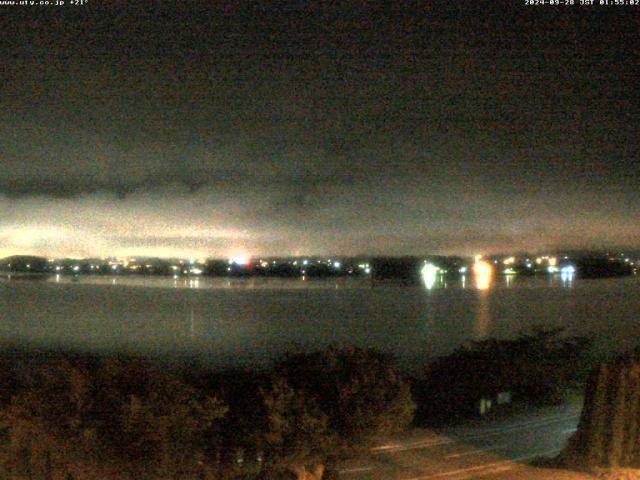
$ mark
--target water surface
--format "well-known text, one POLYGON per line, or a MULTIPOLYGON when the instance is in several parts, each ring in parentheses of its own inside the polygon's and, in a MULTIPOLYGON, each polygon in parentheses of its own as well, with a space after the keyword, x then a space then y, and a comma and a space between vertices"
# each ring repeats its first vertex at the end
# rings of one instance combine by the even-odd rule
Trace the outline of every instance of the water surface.
POLYGON ((89 276, 85 277, 52 277, 38 282, 3 278, 0 282, 0 339, 20 343, 68 347, 91 351, 122 351, 154 355, 193 355, 215 366, 230 365, 265 366, 288 351, 310 350, 346 343, 375 348, 395 354, 405 369, 417 369, 435 355, 446 354, 466 341, 488 337, 512 337, 537 325, 566 327, 569 333, 593 335, 604 348, 622 350, 635 346, 640 341, 640 277, 588 280, 559 277, 498 277, 486 285, 471 277, 464 280, 439 280, 430 288, 397 284, 372 285, 365 279, 316 280, 236 279, 89 276))

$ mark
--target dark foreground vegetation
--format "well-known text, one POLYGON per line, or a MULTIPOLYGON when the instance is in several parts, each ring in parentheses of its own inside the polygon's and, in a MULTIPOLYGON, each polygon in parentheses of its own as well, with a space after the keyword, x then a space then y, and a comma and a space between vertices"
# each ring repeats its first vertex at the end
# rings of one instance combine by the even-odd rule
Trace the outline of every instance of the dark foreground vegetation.
POLYGON ((577 431, 560 458, 560 462, 566 466, 582 468, 611 468, 624 467, 636 469, 640 467, 640 349, 602 364, 591 373, 585 387, 585 398, 584 407, 577 431))
POLYGON ((494 408, 503 399, 542 405, 558 404, 564 401, 567 393, 581 387, 596 361, 592 354, 591 343, 588 338, 564 336, 562 329, 540 329, 512 340, 499 340, 491 339, 474 342, 463 346, 450 355, 437 359, 428 366, 424 374, 411 382, 414 396, 418 405, 416 421, 428 425, 445 422, 479 413, 479 402, 483 399, 488 400, 494 408))
POLYGON ((412 380, 400 376, 391 357, 373 351, 352 347, 291 356, 279 362, 269 372, 211 372, 203 368, 187 367, 171 370, 149 360, 115 356, 109 357, 5 348, 0 357, 0 478, 57 480, 84 479, 324 479, 336 476, 331 467, 338 461, 369 446, 377 437, 405 429, 415 418, 422 424, 469 414, 480 397, 491 396, 508 389, 518 398, 541 402, 558 402, 568 385, 579 379, 587 343, 580 339, 561 337, 559 331, 535 333, 512 341, 489 341, 474 343, 434 362, 424 375, 412 380))
POLYGON ((389 357, 366 350, 350 348, 289 357, 274 367, 273 371, 262 375, 245 373, 170 372, 143 360, 128 358, 100 358, 83 355, 5 350, 2 357, 0 426, 2 430, 0 478, 33 479, 147 479, 322 478, 327 463, 365 445, 372 437, 401 429, 411 422, 415 408, 408 384, 397 374, 389 357))

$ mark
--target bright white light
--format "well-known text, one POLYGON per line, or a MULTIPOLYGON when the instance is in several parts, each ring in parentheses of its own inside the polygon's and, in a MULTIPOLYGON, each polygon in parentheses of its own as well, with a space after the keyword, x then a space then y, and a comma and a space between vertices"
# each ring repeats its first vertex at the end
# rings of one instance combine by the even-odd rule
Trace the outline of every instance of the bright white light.
POLYGON ((554 266, 549 266, 547 269, 548 273, 556 273, 558 272, 558 268, 554 266))
POLYGON ((573 265, 564 265, 560 270, 561 279, 564 285, 567 286, 571 286, 571 283, 575 275, 576 269, 573 265))
POLYGON ((73 271, 76 272, 78 272, 80 269, 81 268, 77 265, 73 267, 73 271))
POLYGON ((526 266, 528 268, 532 268, 532 264, 531 263, 527 263, 526 266))
POLYGON ((504 270, 503 273, 507 275, 513 275, 517 273, 513 268, 508 268, 504 270))
POLYGON ((467 267, 462 267, 459 269, 459 273, 465 274, 467 271, 467 267))
POLYGON ((198 275, 202 274, 203 272, 203 270, 199 268, 191 268, 190 272, 193 274, 198 275))
POLYGON ((426 263, 421 270, 422 278, 426 288, 429 289, 433 288, 437 278, 437 274, 440 269, 436 266, 430 263, 426 263))
POLYGON ((364 269, 365 273, 365 274, 369 274, 371 273, 371 269, 368 267, 367 267, 364 269))
POLYGON ((306 265, 304 266, 308 265, 308 260, 304 259, 306 260, 303 260, 303 265, 306 265))
POLYGON ((336 260, 333 264, 334 268, 339 269, 341 267, 341 263, 337 261, 336 260))
POLYGON ((115 270, 113 271, 117 270, 118 266, 116 265, 112 265, 112 270, 115 270))
POLYGON ((233 257, 232 257, 229 262, 231 264, 235 264, 240 266, 244 266, 248 264, 250 260, 248 256, 244 255, 238 255, 233 257))

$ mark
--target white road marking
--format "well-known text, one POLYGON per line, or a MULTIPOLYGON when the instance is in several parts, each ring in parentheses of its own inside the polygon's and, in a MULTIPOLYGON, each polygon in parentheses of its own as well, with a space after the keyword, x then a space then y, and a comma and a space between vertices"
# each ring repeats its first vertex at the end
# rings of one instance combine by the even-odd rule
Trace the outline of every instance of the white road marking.
MULTIPOLYGON (((558 452, 558 449, 549 450, 525 455, 509 460, 485 464, 454 470, 430 474, 424 476, 412 477, 404 480, 428 480, 466 474, 479 471, 496 468, 500 469, 499 471, 514 469, 519 466, 516 462, 531 459, 540 456, 552 454, 558 452)), ((487 473, 494 473, 495 470, 490 470, 492 471, 487 473)))
POLYGON ((452 439, 445 438, 438 440, 433 440, 418 442, 410 443, 387 448, 383 450, 377 450, 372 453, 378 454, 382 454, 388 452, 395 452, 412 450, 438 446, 451 444, 456 441, 452 439))
POLYGON ((403 446, 400 444, 392 444, 390 445, 384 445, 376 447, 371 448, 371 451, 375 451, 373 452, 380 451, 389 450, 397 448, 401 448, 403 446))
POLYGON ((490 448, 482 449, 475 449, 460 453, 452 454, 445 456, 446 459, 452 458, 456 458, 470 455, 486 453, 491 452, 502 449, 508 445, 504 444, 501 444, 499 445, 491 446, 490 448))
POLYGON ((372 453, 380 454, 390 452, 413 450, 445 445, 457 442, 463 442, 467 439, 472 439, 476 440, 500 435, 504 433, 509 433, 520 430, 535 429, 541 427, 545 427, 553 424, 579 418, 578 414, 568 416, 548 417, 541 421, 539 420, 526 422, 501 428, 496 428, 484 431, 479 434, 466 434, 458 436, 458 438, 444 438, 422 441, 415 441, 411 443, 385 445, 371 449, 372 453))
POLYGON ((358 473, 372 470, 372 467, 355 467, 357 468, 344 469, 339 471, 340 474, 345 474, 358 473))
POLYGON ((432 479, 464 474, 492 468, 493 467, 498 467, 503 468, 507 466, 511 467, 511 461, 502 461, 488 464, 484 464, 472 467, 470 467, 431 474, 425 476, 413 477, 405 480, 428 480, 432 479))
POLYGON ((558 423, 578 418, 580 414, 574 414, 574 415, 551 417, 523 422, 507 426, 488 429, 484 430, 481 435, 466 434, 461 436, 473 437, 475 438, 485 436, 493 436, 502 433, 512 432, 517 430, 549 425, 554 423, 558 423))

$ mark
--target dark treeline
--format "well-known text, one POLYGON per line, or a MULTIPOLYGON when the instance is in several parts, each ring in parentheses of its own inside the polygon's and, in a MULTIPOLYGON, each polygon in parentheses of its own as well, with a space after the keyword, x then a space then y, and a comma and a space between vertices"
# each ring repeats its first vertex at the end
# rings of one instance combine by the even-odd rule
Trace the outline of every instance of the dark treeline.
POLYGON ((370 274, 368 260, 358 257, 335 259, 306 259, 282 258, 267 261, 254 259, 242 264, 220 259, 210 259, 197 261, 180 259, 148 258, 138 258, 134 261, 114 261, 98 258, 76 259, 61 259, 51 260, 41 257, 22 255, 0 258, 0 271, 10 273, 46 275, 50 274, 75 276, 80 275, 131 275, 180 276, 241 277, 312 278, 345 277, 364 277, 370 274))
MULTIPOLYGON (((42 257, 18 255, 0 259, 0 271, 9 274, 19 274, 17 278, 31 278, 50 274, 75 276, 82 275, 115 275, 200 276, 234 278, 263 277, 288 278, 310 278, 353 277, 370 278, 374 281, 399 280, 410 284, 421 283, 422 269, 427 262, 438 268, 438 274, 454 278, 472 272, 473 259, 454 256, 428 256, 328 258, 304 258, 253 259, 241 264, 220 259, 195 260, 151 258, 139 258, 124 262, 97 258, 48 260, 42 257)), ((557 267, 550 271, 548 265, 544 263, 539 265, 530 258, 524 257, 512 258, 513 262, 509 264, 508 273, 528 276, 537 275, 559 274, 563 267, 570 267, 577 276, 585 278, 600 278, 632 275, 636 270, 630 260, 607 255, 584 252, 573 256, 560 259, 557 267)), ((495 268, 495 273, 505 273, 502 256, 492 256, 486 258, 495 268)))
POLYGON ((631 275, 634 271, 631 265, 628 264, 621 261, 609 261, 611 260, 595 257, 587 257, 580 260, 577 264, 577 268, 580 275, 584 278, 618 277, 631 275))
POLYGON ((619 356, 601 364, 592 371, 585 385, 584 406, 577 431, 571 438, 557 462, 561 466, 573 468, 592 470, 612 468, 624 468, 637 469, 640 465, 640 388, 640 347, 633 351, 619 356))
POLYGON ((518 399, 539 402, 559 402, 567 387, 583 377, 588 341, 560 336, 560 331, 544 331, 507 341, 476 342, 432 363, 421 377, 409 379, 400 375, 391 357, 375 351, 351 347, 288 356, 266 371, 212 372, 203 367, 185 366, 173 370, 155 361, 122 356, 106 356, 4 348, 0 358, 0 477, 22 479, 287 479, 327 479, 335 476, 332 466, 385 435, 402 430, 414 421, 422 425, 454 420, 473 413, 478 400, 508 390, 518 399))
POLYGON ((579 389, 586 379, 590 370, 598 361, 591 348, 591 341, 584 337, 563 336, 563 329, 535 329, 532 333, 524 334, 512 340, 501 340, 489 339, 470 343, 461 347, 451 354, 437 359, 428 365, 423 375, 411 380, 414 397, 418 405, 416 421, 425 424, 441 423, 478 413, 480 399, 486 399, 494 404, 499 403, 500 393, 506 393, 511 401, 546 405, 563 403, 567 391, 579 389))
POLYGON ((292 356, 275 365, 271 371, 263 373, 237 372, 173 371, 143 359, 4 349, 1 360, 0 381, 1 477, 21 479, 154 479, 327 478, 327 466, 378 436, 402 429, 411 422, 415 408, 408 384, 400 377, 388 356, 362 349, 345 348, 292 356))

